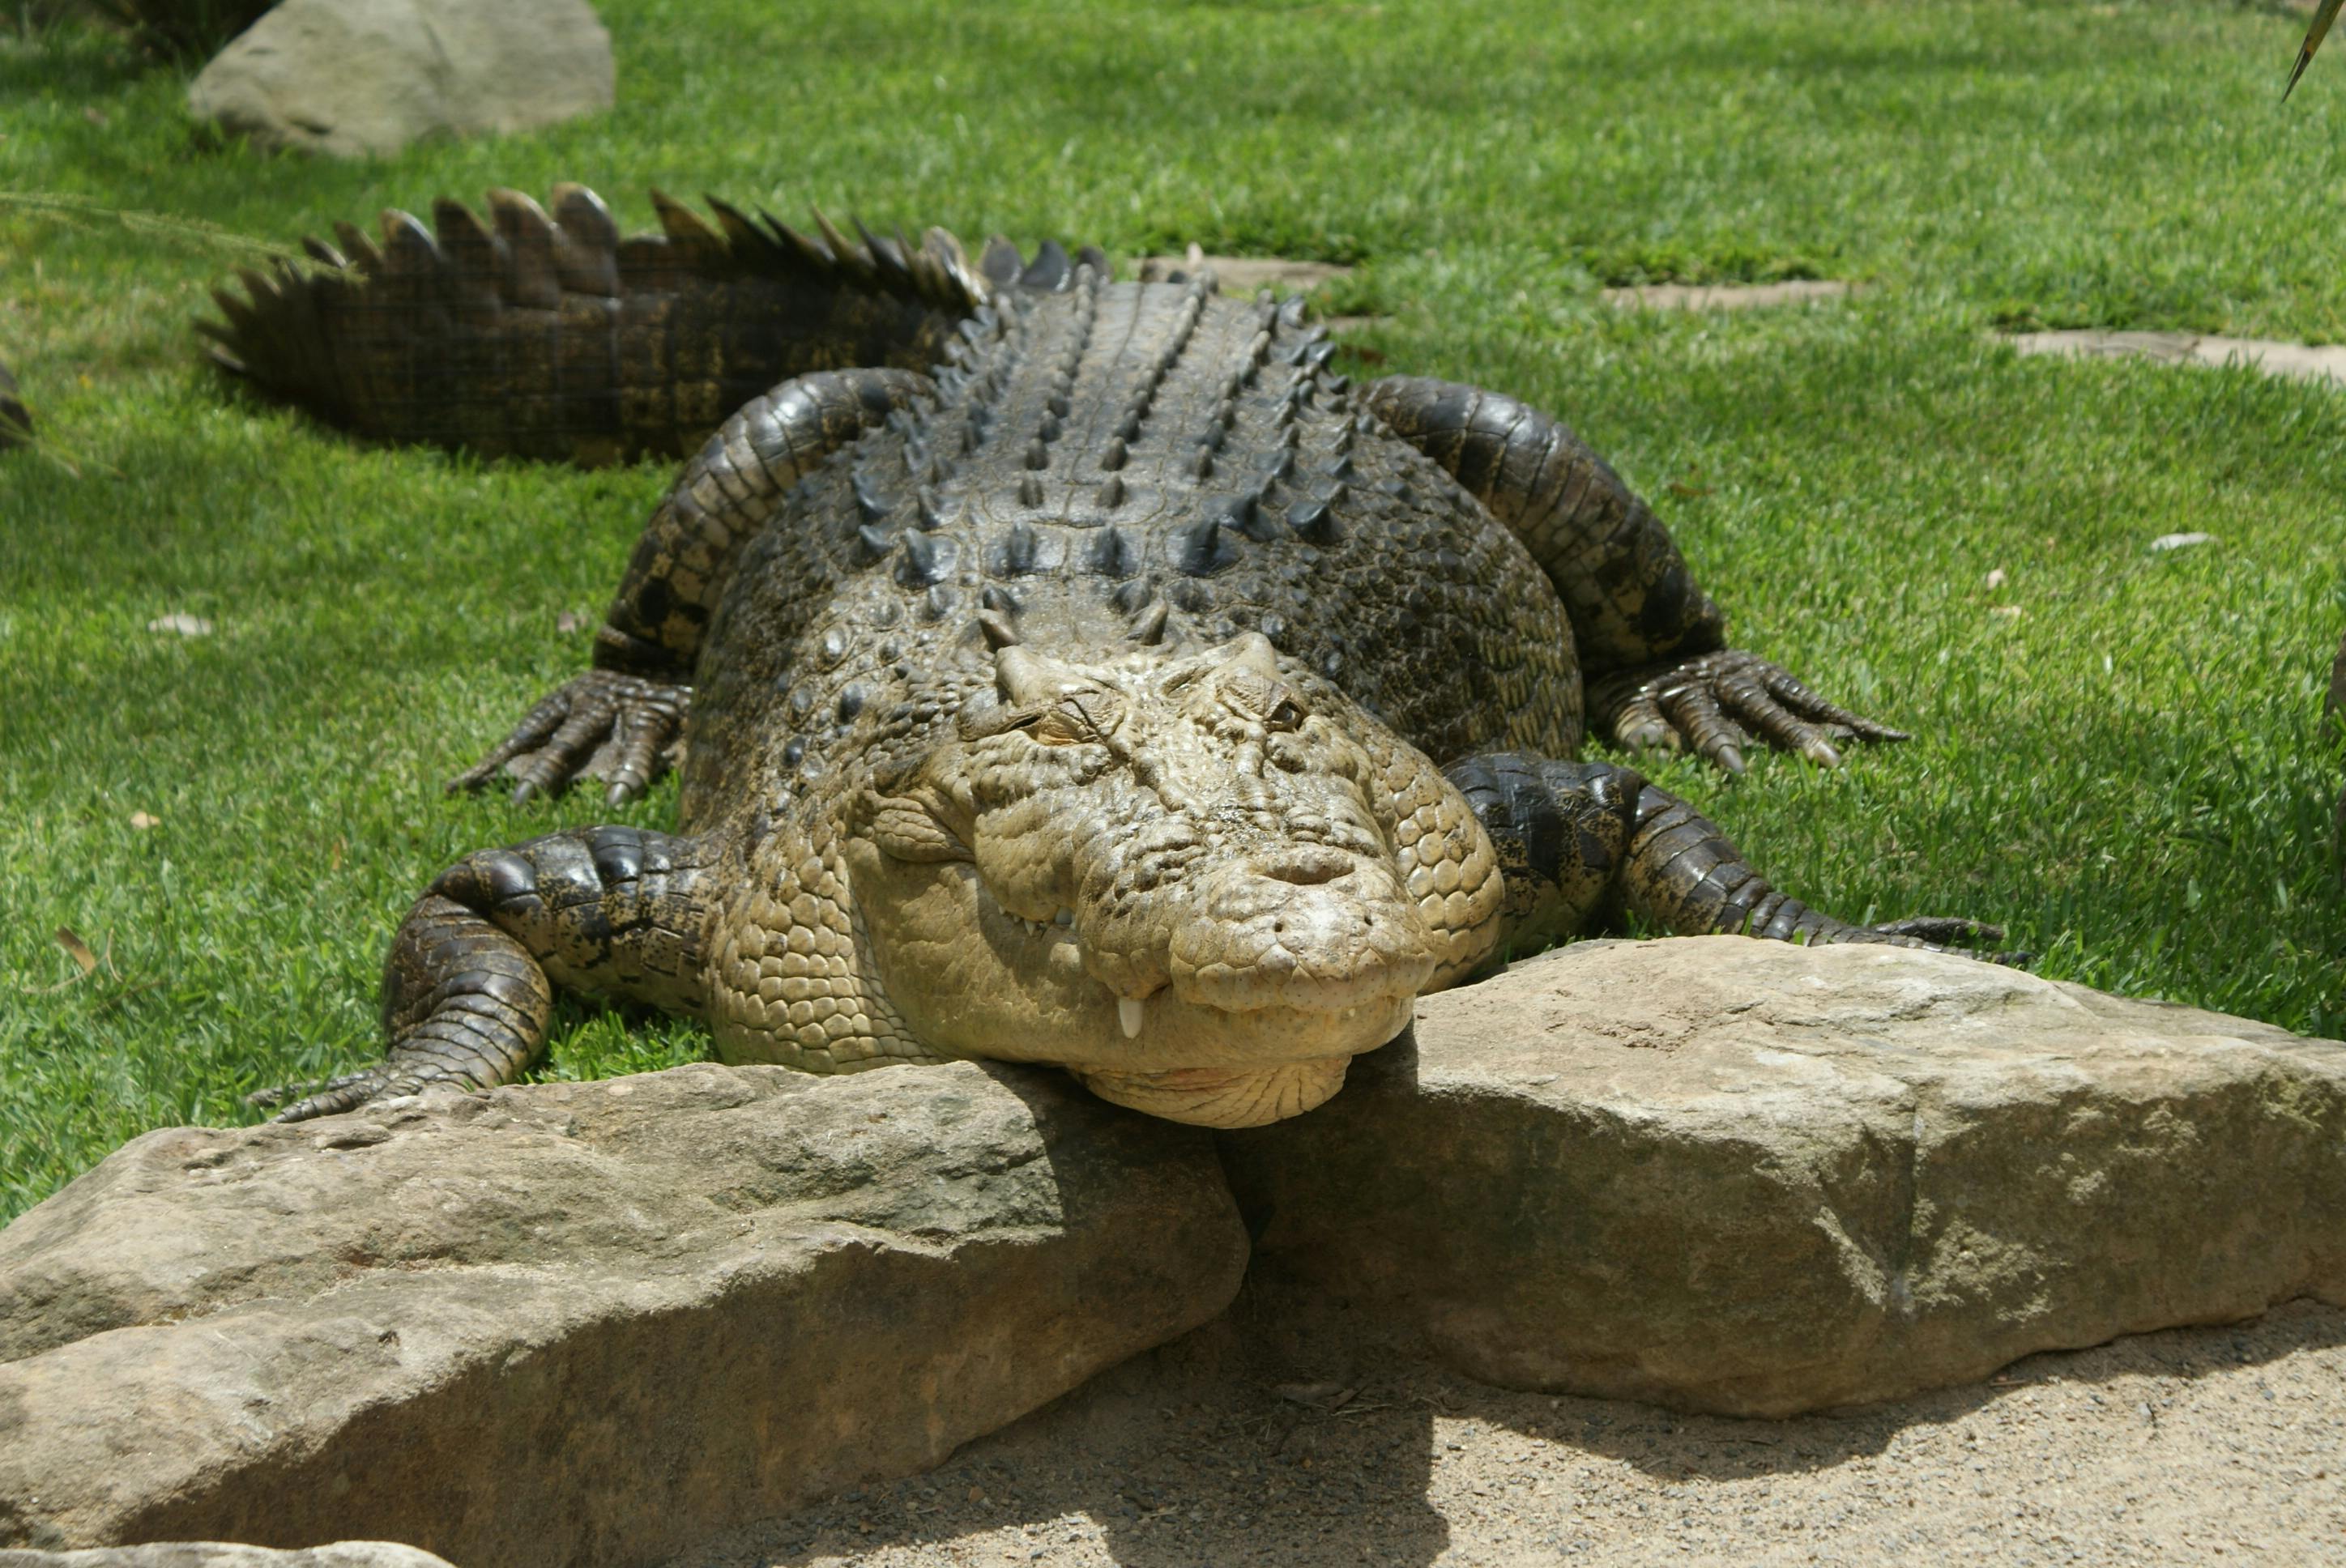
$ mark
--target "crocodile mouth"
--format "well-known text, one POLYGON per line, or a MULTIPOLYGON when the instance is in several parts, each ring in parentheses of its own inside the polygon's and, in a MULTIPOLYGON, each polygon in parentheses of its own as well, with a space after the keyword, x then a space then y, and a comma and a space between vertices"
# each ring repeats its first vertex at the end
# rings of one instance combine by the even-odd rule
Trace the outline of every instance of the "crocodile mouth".
POLYGON ((1201 1126, 1229 1129, 1263 1125, 1309 1112, 1332 1096, 1342 1084, 1352 1056, 1344 1054, 1303 1060, 1260 1069, 1184 1068, 1152 1074, 1074 1068, 1068 1070, 1099 1098, 1165 1119, 1201 1126))

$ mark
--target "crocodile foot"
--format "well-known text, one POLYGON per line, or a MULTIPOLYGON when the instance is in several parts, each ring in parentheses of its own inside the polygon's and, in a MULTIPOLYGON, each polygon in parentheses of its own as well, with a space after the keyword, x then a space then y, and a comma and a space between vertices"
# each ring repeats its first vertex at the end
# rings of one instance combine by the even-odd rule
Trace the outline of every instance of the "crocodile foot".
POLYGON ((561 789, 581 777, 608 780, 607 802, 616 805, 639 795, 676 759, 691 687, 607 670, 591 668, 539 701, 495 748, 445 787, 450 792, 478 789, 504 769, 518 779, 512 796, 516 803, 561 789))
MULTIPOLYGON (((1992 949, 2005 937, 2003 926, 1966 917, 1941 917, 1917 916, 1856 928, 1875 937, 1900 945, 1913 945, 1934 951, 1992 949)), ((2019 968, 2026 968, 2037 955, 2031 951, 2004 950, 1974 953, 1991 962, 2019 968)))
POLYGON ((1729 649, 1686 659, 1612 672, 1592 682, 1588 695, 1593 713, 1616 743, 1631 751, 1656 748, 1693 750, 1733 774, 1744 771, 1742 747, 1754 734, 1780 748, 1799 752, 1822 766, 1837 767, 1841 759, 1835 739, 1900 740, 1909 737, 1821 698, 1784 668, 1749 652, 1729 649))
POLYGON ((417 1094, 434 1084, 447 1084, 466 1089, 481 1087, 473 1077, 454 1070, 437 1070, 430 1064, 384 1062, 359 1072, 326 1081, 269 1087, 245 1095, 246 1105, 276 1111, 271 1122, 292 1123, 341 1114, 379 1100, 417 1094))

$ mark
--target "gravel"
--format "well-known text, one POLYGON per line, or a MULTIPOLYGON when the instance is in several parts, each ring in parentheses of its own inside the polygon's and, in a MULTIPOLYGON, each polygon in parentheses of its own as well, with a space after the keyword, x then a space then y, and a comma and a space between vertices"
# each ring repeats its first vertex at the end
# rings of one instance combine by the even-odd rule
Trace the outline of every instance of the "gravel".
POLYGON ((1630 1403, 1503 1392, 1398 1353, 1336 1307, 1314 1315, 1280 1307, 1251 1288, 1227 1318, 1114 1370, 1010 1428, 964 1448, 942 1469, 729 1533, 674 1560, 668 1568, 897 1568, 1035 1563, 1163 1568, 1249 1564, 1784 1563, 1991 1563, 2000 1565, 2173 1562, 2346 1563, 2346 1309, 2297 1302, 2249 1324, 2142 1335, 2089 1350, 2035 1356, 1982 1385, 1834 1415, 1771 1421, 1688 1417, 1630 1403))

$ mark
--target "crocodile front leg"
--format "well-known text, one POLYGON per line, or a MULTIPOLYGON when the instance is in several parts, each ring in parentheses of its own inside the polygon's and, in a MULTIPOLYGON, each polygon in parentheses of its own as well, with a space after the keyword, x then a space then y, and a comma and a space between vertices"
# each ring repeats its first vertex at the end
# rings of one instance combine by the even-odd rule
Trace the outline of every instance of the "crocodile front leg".
MULTIPOLYGON (((1443 770, 1481 820, 1499 855, 1506 888, 1501 952, 1530 952, 1567 936, 1590 933, 1624 911, 1674 934, 1737 934, 1810 943, 1874 942, 1946 951, 1945 943, 1998 942, 2002 929, 1967 919, 1926 917, 1863 927, 1836 919, 1778 891, 1746 861, 1723 832, 1684 801, 1647 783, 1634 770, 1602 763, 1561 762, 1520 752, 1467 758, 1443 770)), ((2025 954, 1997 953, 1998 962, 2020 961, 2025 954)))
POLYGON ((822 372, 786 382, 744 405, 703 445, 663 497, 640 537, 595 643, 590 669, 539 701, 498 746, 447 786, 452 790, 479 788, 503 769, 515 777, 515 800, 556 791, 579 777, 607 780, 610 805, 640 794, 672 761, 689 703, 691 674, 706 628, 747 542, 771 521, 789 489, 832 453, 934 390, 926 377, 901 370, 822 372))
POLYGON ((318 1087, 267 1089, 250 1098, 270 1105, 303 1095, 273 1119, 291 1122, 339 1113, 381 1097, 414 1093, 435 1083, 477 1089, 512 1082, 542 1054, 557 988, 698 1015, 707 999, 704 952, 712 911, 704 900, 705 850, 699 841, 618 826, 575 830, 471 855, 442 873, 406 915, 386 961, 382 1010, 390 1046, 384 1062, 318 1087))
POLYGON ((1602 459, 1560 422, 1512 398, 1464 384, 1396 376, 1368 388, 1369 407, 1397 436, 1432 457, 1523 540, 1566 604, 1580 655, 1591 718, 1606 735, 1630 750, 1657 747, 1695 750, 1732 773, 1743 770, 1742 745, 1754 734, 1828 767, 1839 764, 1835 739, 1891 740, 1905 737, 1819 697, 1780 666, 1726 646, 1722 615, 1698 586, 1663 523, 1602 459))

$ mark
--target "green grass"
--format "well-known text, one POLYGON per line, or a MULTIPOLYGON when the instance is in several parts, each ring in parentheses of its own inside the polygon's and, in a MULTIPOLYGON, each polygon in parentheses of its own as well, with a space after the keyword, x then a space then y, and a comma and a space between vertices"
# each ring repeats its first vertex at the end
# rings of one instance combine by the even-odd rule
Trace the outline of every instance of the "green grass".
MULTIPOLYGON (((1123 257, 1183 243, 1357 261, 1341 302, 1385 313, 1362 365, 1483 381, 1558 410, 1657 500, 1747 645, 1919 737, 1830 775, 1774 757, 1732 785, 1678 763, 1659 772, 1706 805, 1782 883, 1848 916, 1959 911, 2004 920, 2049 974, 2341 1033, 2341 899, 2328 860, 2341 754, 2319 724, 2319 697, 2340 629, 2346 406, 2333 392, 2230 372, 2020 360, 1984 338, 1997 322, 2193 328, 2323 340, 2346 336, 2346 77, 2321 60, 2285 111, 2275 101, 2302 25, 2290 13, 2220 4, 1936 5, 1702 0, 1662 13, 1597 5, 1051 6, 605 0, 622 73, 615 113, 536 135, 423 146, 378 163, 275 160, 200 133, 184 116, 184 78, 82 31, 0 42, 0 189, 67 195, 279 240, 441 192, 585 178, 645 224, 645 186, 958 229, 1096 239, 1123 257), (1731 317, 1621 317, 1596 301, 1604 282, 1817 275, 1868 281, 1850 306, 1731 317), (2194 528, 2218 544, 2154 555, 2151 537, 2194 528)), ((369 1058, 379 957, 401 909, 437 867, 469 849, 606 815, 583 798, 528 809, 441 797, 437 785, 586 652, 556 616, 597 615, 663 472, 579 473, 352 447, 288 415, 230 398, 197 364, 187 324, 235 258, 198 239, 0 207, 0 341, 53 447, 0 461, 0 1217, 17 1211, 144 1128, 247 1119, 243 1091, 369 1058), (81 982, 52 933, 63 925, 109 958, 81 982), (148 633, 172 611, 209 618, 209 638, 148 633)), ((597 1075, 689 1059, 702 1045, 690 1025, 576 1013, 547 1070, 597 1075)), ((667 821, 672 784, 627 818, 667 821)))

